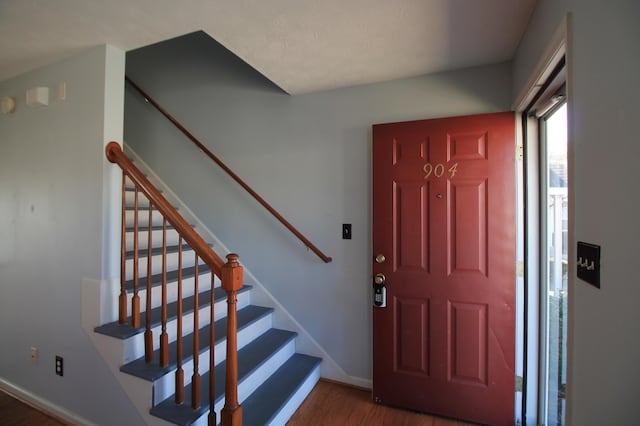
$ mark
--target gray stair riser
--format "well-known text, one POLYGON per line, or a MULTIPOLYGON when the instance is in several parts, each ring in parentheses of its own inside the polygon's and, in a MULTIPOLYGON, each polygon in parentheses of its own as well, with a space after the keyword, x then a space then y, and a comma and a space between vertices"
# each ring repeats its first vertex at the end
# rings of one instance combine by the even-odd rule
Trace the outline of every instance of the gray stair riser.
MULTIPOLYGON (((132 361, 144 356, 144 333, 139 333, 125 340, 125 345, 124 364, 132 361)), ((227 307, 226 298, 215 302, 214 308, 214 321, 226 317, 227 311, 227 307)), ((193 312, 183 315, 182 323, 183 335, 190 334, 193 330, 193 312)), ((173 318, 167 321, 167 331, 169 342, 175 341, 177 337, 177 318, 173 318)), ((199 327, 204 327, 210 323, 210 309, 208 305, 198 310, 199 314, 199 327)), ((248 292, 244 292, 237 295, 237 309, 239 310, 249 305, 250 296, 248 292)), ((154 338, 154 350, 159 349, 159 339, 162 329, 161 324, 151 328, 154 338)), ((144 321, 142 325, 144 328, 144 321)))
MULTIPOLYGON (((237 332, 237 346, 238 351, 272 327, 272 314, 263 317, 237 332)), ((156 405, 173 395, 175 391, 175 368, 171 372, 158 379, 153 382, 153 405, 156 405)), ((226 359, 226 338, 215 344, 214 353, 215 364, 217 365, 226 359)), ((200 353, 199 360, 199 372, 202 376, 209 371, 209 349, 200 353)), ((193 361, 191 360, 183 364, 185 385, 190 384, 193 372, 193 361)), ((263 378, 269 376, 255 376, 254 381, 263 378)), ((291 350, 295 353, 295 343, 292 342, 291 350)))

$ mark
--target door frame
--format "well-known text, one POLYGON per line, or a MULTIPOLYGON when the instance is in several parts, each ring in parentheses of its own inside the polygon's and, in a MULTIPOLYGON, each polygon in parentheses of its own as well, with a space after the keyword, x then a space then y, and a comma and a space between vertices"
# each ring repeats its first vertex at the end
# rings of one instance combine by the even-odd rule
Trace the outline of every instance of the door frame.
MULTIPOLYGON (((569 41, 571 26, 571 15, 567 13, 550 39, 548 46, 513 105, 512 109, 517 112, 517 139, 522 146, 523 158, 522 193, 518 195, 522 204, 521 211, 523 223, 522 241, 518 241, 518 246, 522 251, 524 260, 523 269, 524 286, 518 297, 522 299, 522 309, 517 314, 523 325, 523 339, 516 345, 522 349, 517 355, 516 370, 522 372, 523 381, 522 386, 521 405, 516 408, 516 418, 521 420, 521 424, 537 424, 544 414, 541 399, 541 366, 545 356, 545 347, 540 343, 544 337, 542 323, 546 319, 542 304, 542 260, 540 254, 543 229, 540 220, 540 164, 539 128, 537 118, 528 116, 526 112, 542 86, 562 59, 566 59, 567 117, 568 121, 567 132, 568 144, 567 149, 568 171, 568 259, 575 259, 574 205, 573 177, 574 163, 572 116, 572 54, 569 41)), ((567 366, 572 365, 573 357, 572 329, 574 320, 572 307, 574 294, 571 290, 575 281, 575 264, 569 261, 568 282, 569 291, 568 311, 567 366)), ((571 424, 571 406, 567 399, 566 416, 566 423, 571 424)), ((572 369, 567 367, 567 386, 569 393, 572 380, 572 369)))

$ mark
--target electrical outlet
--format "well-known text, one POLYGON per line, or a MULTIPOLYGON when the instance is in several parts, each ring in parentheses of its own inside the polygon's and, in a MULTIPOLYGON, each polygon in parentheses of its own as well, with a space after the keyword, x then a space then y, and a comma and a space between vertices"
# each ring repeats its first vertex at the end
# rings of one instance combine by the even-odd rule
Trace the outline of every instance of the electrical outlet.
POLYGON ((55 371, 56 375, 63 376, 63 358, 60 356, 56 355, 55 360, 55 371))
POLYGON ((31 347, 31 360, 32 364, 36 364, 37 363, 38 355, 38 351, 36 347, 31 347))

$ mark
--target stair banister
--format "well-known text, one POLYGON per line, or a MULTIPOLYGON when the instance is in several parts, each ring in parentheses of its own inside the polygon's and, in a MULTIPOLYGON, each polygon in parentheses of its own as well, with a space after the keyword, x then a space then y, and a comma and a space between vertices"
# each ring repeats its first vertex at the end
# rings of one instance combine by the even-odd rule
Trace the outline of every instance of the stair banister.
MULTIPOLYGON (((177 289, 177 313, 176 317, 177 327, 176 352, 177 366, 175 376, 175 389, 176 387, 175 400, 176 404, 182 404, 184 401, 184 372, 182 367, 183 345, 182 326, 183 316, 182 290, 183 286, 182 267, 182 238, 180 235, 178 243, 178 266, 177 289)), ((212 308, 210 312, 214 312, 212 308)))
POLYGON ((202 259, 212 270, 216 275, 220 276, 222 266, 225 263, 193 229, 190 225, 151 183, 144 175, 126 156, 123 152, 118 142, 112 141, 106 146, 106 154, 108 159, 113 163, 117 164, 126 172, 128 177, 133 181, 176 230, 183 238, 190 247, 199 254, 202 259))
MULTIPOLYGON (((152 283, 150 279, 146 279, 146 300, 145 323, 145 331, 144 335, 145 349, 145 361, 150 364, 153 360, 153 333, 151 327, 152 318, 151 314, 152 306, 152 283)), ((152 232, 148 232, 147 249, 148 250, 147 257, 147 277, 152 277, 152 263, 151 248, 153 247, 152 232)), ((152 223, 153 211, 151 202, 149 205, 148 220, 150 226, 152 223)), ((124 187, 123 189, 123 195, 124 193, 124 187)))
MULTIPOLYGON (((233 356, 237 351, 237 334, 227 336, 226 352, 227 354, 227 364, 225 386, 225 403, 221 413, 221 420, 222 424, 242 425, 242 408, 238 402, 237 381, 238 381, 237 370, 237 357, 233 356)), ((243 270, 238 261, 238 256, 230 253, 227 257, 227 262, 223 268, 222 273, 222 287, 227 293, 227 303, 228 307, 227 320, 230 328, 237 329, 236 305, 237 301, 237 292, 242 288, 243 276, 243 270)))
MULTIPOLYGON (((209 403, 210 407, 215 407, 215 360, 214 351, 210 349, 209 366, 209 403)), ((208 416, 208 425, 217 425, 217 419, 215 410, 211 409, 208 416)), ((215 342, 215 327, 211 326, 210 328, 210 334, 209 336, 210 342, 215 342)), ((215 306, 215 295, 213 291, 210 292, 210 306, 215 306)), ((214 309, 210 309, 210 324, 215 324, 214 309)), ((211 289, 214 289, 214 275, 211 273, 211 289)))
MULTIPOLYGON (((167 222, 166 217, 163 218, 162 235, 162 272, 161 295, 162 300, 161 305, 161 324, 160 347, 160 366, 164 368, 168 366, 169 360, 167 324, 168 317, 167 308, 167 270, 166 259, 167 251, 166 253, 167 245, 167 222)), ((149 232, 151 232, 151 224, 149 224, 149 232)))
POLYGON ((291 224, 277 211, 245 182, 226 165, 222 160, 215 155, 190 132, 176 119, 170 114, 139 86, 128 77, 125 77, 126 82, 128 83, 143 96, 145 100, 153 106, 177 128, 206 155, 228 174, 234 180, 251 195, 283 225, 299 239, 305 246, 316 254, 320 259, 326 263, 330 263, 333 259, 326 255, 291 224))
POLYGON ((139 286, 139 214, 138 216, 139 208, 139 194, 137 186, 134 195, 134 246, 133 269, 133 276, 134 280, 133 287, 133 291, 131 315, 132 328, 140 328, 140 309, 139 286))
MULTIPOLYGON (((211 358, 209 367, 213 373, 214 363, 213 356, 215 342, 213 338, 214 274, 220 277, 223 289, 227 294, 227 344, 225 402, 221 417, 222 425, 242 425, 242 408, 238 402, 237 381, 237 326, 236 311, 237 293, 242 287, 243 269, 236 254, 228 254, 226 264, 193 229, 175 209, 124 154, 118 142, 110 142, 106 148, 106 155, 110 162, 118 164, 123 171, 121 274, 121 291, 119 301, 119 324, 126 324, 127 310, 125 263, 126 250, 125 245, 125 176, 135 184, 134 219, 134 233, 134 299, 132 299, 132 316, 138 316, 138 321, 131 324, 135 328, 140 327, 139 318, 140 314, 138 290, 138 223, 139 205, 138 196, 141 191, 149 201, 149 212, 147 257, 150 261, 152 255, 151 234, 153 225, 151 210, 154 206, 163 217, 162 235, 162 333, 160 337, 160 366, 165 368, 168 364, 167 305, 167 273, 166 269, 167 241, 166 232, 168 223, 175 229, 179 236, 180 264, 182 263, 181 249, 183 239, 195 253, 194 296, 195 300, 194 315, 194 375, 192 379, 192 408, 200 407, 200 377, 198 370, 199 349, 198 344, 198 257, 211 269, 212 274, 210 320, 211 340, 209 349, 211 358)), ((145 351, 149 350, 153 352, 152 336, 148 328, 150 307, 147 303, 147 328, 149 333, 145 335, 145 351)), ((210 397, 209 425, 215 425, 214 398, 210 397)), ((176 374, 176 395, 178 400, 183 399, 177 395, 183 392, 180 373, 176 374)), ((147 300, 150 300, 151 264, 147 263, 147 300)), ((210 394, 214 396, 213 381, 213 374, 210 374, 210 394)), ((151 362, 152 358, 149 354, 145 353, 146 362, 151 362)), ((179 280, 181 286, 182 276, 179 280)))
POLYGON ((126 195, 125 180, 122 178, 122 195, 121 224, 122 222, 121 231, 121 253, 120 258, 121 262, 120 267, 120 276, 121 286, 119 298, 119 324, 126 324, 127 320, 127 298, 126 289, 124 284, 126 281, 126 231, 125 227, 126 221, 126 211, 125 207, 126 203, 126 195))
MULTIPOLYGON (((194 410, 200 408, 201 404, 201 377, 199 371, 199 356, 197 355, 199 351, 199 302, 198 257, 196 253, 194 267, 195 267, 194 278, 194 289, 193 328, 193 351, 194 355, 193 360, 193 372, 191 380, 192 382, 191 406, 194 410)), ((213 345, 210 350, 214 350, 213 345)))

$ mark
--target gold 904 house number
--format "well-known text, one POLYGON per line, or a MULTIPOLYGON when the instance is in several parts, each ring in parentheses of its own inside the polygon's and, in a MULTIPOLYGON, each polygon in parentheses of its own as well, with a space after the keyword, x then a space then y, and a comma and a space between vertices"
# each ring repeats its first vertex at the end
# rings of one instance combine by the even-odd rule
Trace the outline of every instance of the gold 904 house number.
MULTIPOLYGON (((437 178, 441 178, 445 173, 446 166, 444 164, 440 163, 433 165, 431 163, 427 163, 423 166, 423 170, 425 174, 424 179, 428 179, 434 176, 437 178)), ((458 163, 455 163, 450 167, 446 171, 449 175, 449 178, 453 178, 457 172, 458 163)))

